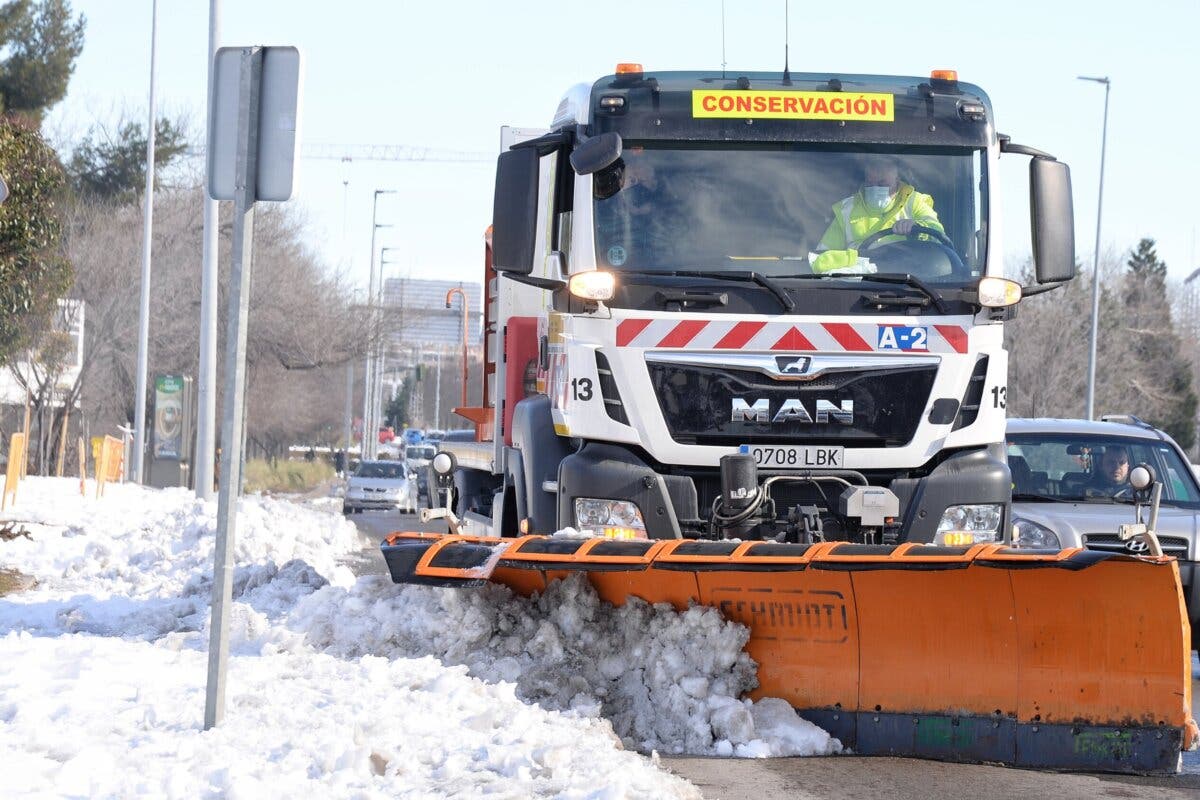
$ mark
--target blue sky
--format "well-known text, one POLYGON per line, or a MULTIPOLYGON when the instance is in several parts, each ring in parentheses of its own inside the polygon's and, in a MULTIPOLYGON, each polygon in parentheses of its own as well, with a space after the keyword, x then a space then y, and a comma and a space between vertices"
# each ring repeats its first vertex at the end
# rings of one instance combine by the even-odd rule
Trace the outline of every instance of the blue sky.
MULTIPOLYGON (((933 68, 952 68, 990 94, 999 129, 1021 142, 1053 153, 1073 167, 1077 252, 1090 266, 1095 232, 1104 87, 1076 80, 1077 75, 1108 75, 1112 80, 1101 250, 1130 248, 1142 236, 1153 236, 1174 277, 1182 278, 1199 265, 1200 156, 1197 152, 1200 2, 1183 0, 1112 5, 1042 2, 911 4, 860 2, 840 6, 793 1, 789 10, 792 71, 926 75, 933 68)), ((715 69, 722 61, 721 0, 645 0, 421 3, 360 0, 222 0, 222 45, 295 44, 305 55, 302 138, 310 143, 399 144, 473 152, 497 152, 501 124, 545 127, 566 88, 608 74, 618 61, 639 61, 649 69, 715 69)), ((307 220, 310 246, 365 284, 374 189, 399 190, 380 199, 378 245, 390 247, 385 273, 478 280, 482 256, 482 233, 491 215, 493 164, 381 163, 303 160, 294 204, 307 220)), ((68 94, 47 122, 52 135, 69 138, 126 110, 143 119, 148 91, 150 0, 73 0, 74 9, 88 17, 87 38, 68 94)), ((204 115, 209 0, 159 0, 159 107, 172 115, 188 114, 199 131, 204 115)), ((724 52, 730 71, 783 69, 784 0, 725 0, 724 52)), ((1029 252, 1026 158, 1010 157, 1003 171, 1006 258, 1014 262, 1029 252)))

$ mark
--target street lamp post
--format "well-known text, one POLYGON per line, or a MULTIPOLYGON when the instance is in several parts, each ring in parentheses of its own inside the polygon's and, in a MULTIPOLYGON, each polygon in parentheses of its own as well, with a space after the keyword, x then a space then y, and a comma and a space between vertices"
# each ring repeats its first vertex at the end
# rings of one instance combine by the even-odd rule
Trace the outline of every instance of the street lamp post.
POLYGON ((446 293, 445 304, 447 309, 452 308, 452 298, 454 294, 458 294, 462 302, 462 393, 461 408, 467 408, 468 374, 468 303, 466 294, 461 287, 453 287, 446 293))
POLYGON ((376 372, 376 346, 374 339, 378 332, 379 322, 377 311, 377 282, 375 264, 375 240, 377 229, 388 226, 377 223, 377 209, 378 199, 381 194, 394 194, 394 190, 375 189, 373 199, 372 224, 370 251, 368 304, 369 314, 369 335, 371 342, 369 346, 365 365, 364 402, 362 444, 360 454, 362 459, 374 459, 377 451, 378 429, 375 418, 374 407, 376 372))
MULTIPOLYGON (((195 493, 201 499, 211 499, 214 495, 216 426, 216 401, 218 318, 218 299, 219 203, 205 194, 204 198, 200 322, 200 338, 197 389, 197 418, 195 451, 193 456, 195 493)), ((213 112, 212 106, 215 56, 219 39, 220 0, 210 0, 208 51, 208 101, 207 114, 210 119, 213 112)))
POLYGON ((144 202, 144 217, 139 326, 135 404, 133 468, 131 478, 134 483, 141 484, 145 478, 144 466, 146 423, 146 405, 148 364, 153 205, 155 136, 155 90, 157 15, 157 0, 152 1, 150 64, 149 108, 146 153, 146 184, 144 202))
POLYGON ((1094 419, 1095 384, 1098 332, 1098 324, 1100 289, 1099 258, 1106 144, 1108 107, 1110 87, 1110 79, 1106 77, 1098 77, 1078 76, 1078 79, 1103 84, 1105 88, 1105 98, 1102 137, 1102 142, 1094 255, 1092 313, 1089 352, 1087 390, 1086 394, 1087 416, 1089 420, 1094 419))
MULTIPOLYGON (((390 344, 389 340, 385 338, 382 342, 376 360, 375 380, 372 393, 372 408, 377 417, 377 428, 382 426, 384 415, 386 408, 383 402, 383 385, 386 379, 385 360, 390 344)), ((377 307, 382 311, 384 294, 383 267, 388 264, 394 264, 399 262, 393 260, 389 261, 386 257, 387 253, 401 250, 397 247, 381 247, 379 254, 379 274, 377 307)), ((388 334, 392 333, 389 326, 388 334)))

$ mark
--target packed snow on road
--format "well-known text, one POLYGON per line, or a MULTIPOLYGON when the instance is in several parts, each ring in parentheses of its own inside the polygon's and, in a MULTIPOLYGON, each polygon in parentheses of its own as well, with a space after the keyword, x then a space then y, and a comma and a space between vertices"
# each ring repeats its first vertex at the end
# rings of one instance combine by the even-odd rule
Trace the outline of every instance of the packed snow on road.
POLYGON ((699 797, 697 789, 659 767, 657 752, 754 757, 835 753, 840 743, 799 718, 783 700, 739 701, 755 685, 754 664, 742 650, 748 632, 707 607, 676 611, 635 601, 617 609, 601 602, 582 578, 560 583, 532 601, 493 585, 477 591, 394 586, 385 576, 355 578, 340 561, 360 549, 356 529, 339 514, 268 498, 245 498, 239 508, 227 702, 223 724, 205 733, 203 722, 216 503, 197 501, 190 492, 109 485, 104 498, 80 497, 77 480, 30 478, 20 484, 18 504, 0 516, 23 535, 0 543, 0 570, 17 570, 37 584, 0 597, 0 755, 6 796, 296 796, 699 797))

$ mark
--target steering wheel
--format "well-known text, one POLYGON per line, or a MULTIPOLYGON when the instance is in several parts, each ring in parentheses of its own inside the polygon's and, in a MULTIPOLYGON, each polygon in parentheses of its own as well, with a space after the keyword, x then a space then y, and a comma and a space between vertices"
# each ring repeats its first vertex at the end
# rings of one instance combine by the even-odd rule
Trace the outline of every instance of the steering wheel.
POLYGON ((947 252, 951 260, 954 271, 960 273, 965 273, 966 269, 962 259, 954 248, 952 241, 943 233, 935 229, 914 224, 908 234, 897 234, 889 227, 868 236, 858 247, 859 252, 866 252, 878 244, 881 239, 887 236, 905 235, 907 239, 917 241, 921 235, 926 235, 938 246, 947 252))

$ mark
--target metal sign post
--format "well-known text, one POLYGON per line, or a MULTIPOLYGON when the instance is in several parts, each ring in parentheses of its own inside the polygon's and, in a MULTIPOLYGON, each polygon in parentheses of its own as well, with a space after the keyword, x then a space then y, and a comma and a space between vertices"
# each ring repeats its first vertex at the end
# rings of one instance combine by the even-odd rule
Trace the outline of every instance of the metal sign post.
POLYGON ((228 628, 234 564, 233 557, 244 440, 245 355, 252 266, 255 200, 287 200, 292 191, 300 57, 295 48, 221 48, 214 64, 213 113, 210 118, 209 194, 216 199, 231 199, 235 202, 225 373, 225 399, 222 418, 222 448, 215 553, 205 718, 206 730, 218 724, 223 716, 228 654, 228 628), (229 136, 229 128, 236 129, 236 137, 229 136))
POLYGON ((259 103, 263 55, 260 47, 242 49, 238 120, 238 143, 230 287, 225 384, 227 392, 223 410, 222 433, 223 448, 220 475, 205 717, 206 730, 218 724, 223 716, 228 650, 228 626, 233 574, 233 538, 236 532, 237 488, 240 482, 246 338, 252 258, 257 158, 259 103))

